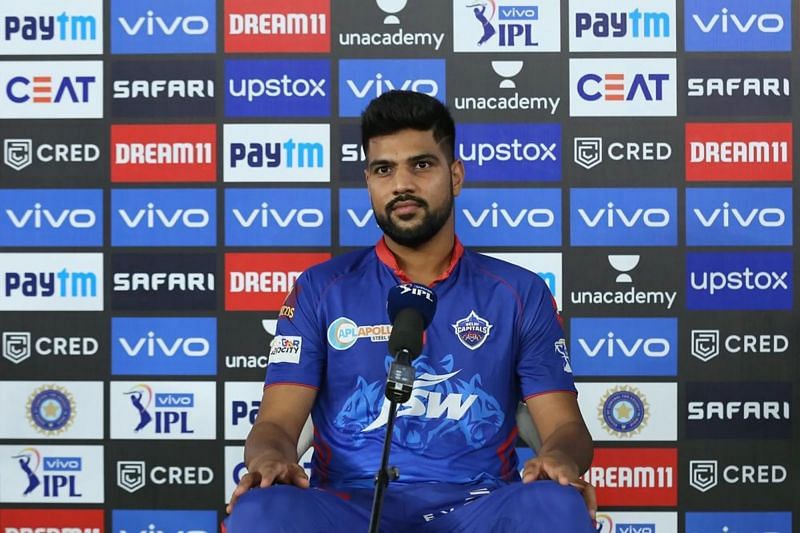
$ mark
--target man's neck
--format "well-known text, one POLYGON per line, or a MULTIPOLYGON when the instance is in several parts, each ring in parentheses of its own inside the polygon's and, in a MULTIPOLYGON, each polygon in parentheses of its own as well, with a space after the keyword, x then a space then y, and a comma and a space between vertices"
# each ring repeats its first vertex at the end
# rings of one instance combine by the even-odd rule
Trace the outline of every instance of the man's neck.
POLYGON ((452 218, 433 238, 417 248, 412 248, 400 245, 385 235, 384 242, 395 257, 400 268, 413 282, 429 286, 445 272, 450 264, 454 248, 455 238, 452 218))

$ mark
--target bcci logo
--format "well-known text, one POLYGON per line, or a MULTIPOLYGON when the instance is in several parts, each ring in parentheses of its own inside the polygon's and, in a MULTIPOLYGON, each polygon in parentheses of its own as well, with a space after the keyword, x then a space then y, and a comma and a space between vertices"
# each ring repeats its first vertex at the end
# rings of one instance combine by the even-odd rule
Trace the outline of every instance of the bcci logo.
POLYGON ((452 324, 456 335, 464 346, 471 350, 475 350, 484 344, 490 333, 492 326, 489 322, 478 315, 473 309, 467 317, 459 320, 454 324, 452 324))
POLYGON ((32 163, 32 156, 33 148, 31 139, 6 139, 4 142, 4 161, 6 165, 17 171, 21 170, 28 166, 32 163))
POLYGON ((130 493, 134 493, 145 486, 145 462, 141 461, 117 461, 117 485, 124 490, 130 493))
POLYGON ((53 385, 43 385, 34 391, 29 398, 26 408, 27 416, 30 423, 37 431, 47 436, 57 435, 69 429, 74 421, 75 416, 74 400, 69 391, 64 388, 53 385))
POLYGON ((31 344, 31 336, 29 332, 4 332, 2 336, 2 354, 5 359, 17 364, 29 358, 31 354, 30 346, 31 344))
POLYGON ((574 159, 575 163, 588 170, 596 166, 602 162, 602 138, 598 137, 576 137, 574 140, 574 159))
POLYGON ((637 434, 645 427, 649 417, 649 409, 646 398, 638 389, 630 386, 619 386, 610 391, 602 398, 598 407, 598 416, 603 427, 607 432, 617 437, 628 438, 637 434))
POLYGON ((691 335, 691 355, 704 362, 708 362, 719 354, 719 330, 692 330, 691 335))
POLYGON ((706 492, 718 484, 718 462, 715 460, 694 460, 690 462, 690 477, 689 482, 690 486, 701 492, 706 492))

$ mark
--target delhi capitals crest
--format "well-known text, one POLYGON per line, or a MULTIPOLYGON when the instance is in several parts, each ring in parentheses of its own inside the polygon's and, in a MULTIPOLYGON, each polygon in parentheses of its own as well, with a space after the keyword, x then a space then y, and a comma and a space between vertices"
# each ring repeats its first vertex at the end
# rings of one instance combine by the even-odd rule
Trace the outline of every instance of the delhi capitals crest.
POLYGON ((482 318, 473 310, 466 317, 457 321, 452 326, 457 336, 463 345, 471 350, 475 350, 481 346, 488 337, 493 326, 486 320, 482 318))

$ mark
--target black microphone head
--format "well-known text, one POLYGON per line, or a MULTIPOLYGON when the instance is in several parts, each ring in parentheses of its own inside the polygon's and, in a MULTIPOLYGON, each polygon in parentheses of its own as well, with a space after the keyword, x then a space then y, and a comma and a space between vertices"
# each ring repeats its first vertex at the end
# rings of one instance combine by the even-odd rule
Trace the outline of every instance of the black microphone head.
POLYGON ((407 283, 393 287, 389 292, 387 300, 387 309, 390 321, 394 325, 399 313, 404 309, 411 309, 417 312, 422 318, 422 330, 426 329, 430 324, 435 313, 437 302, 437 297, 435 292, 429 288, 423 285, 412 283, 407 283))
POLYGON ((423 336, 424 326, 421 314, 410 308, 406 308, 399 311, 393 322, 392 330, 389 337, 388 344, 390 353, 394 355, 404 349, 407 350, 412 358, 416 357, 421 354, 423 345, 423 336))

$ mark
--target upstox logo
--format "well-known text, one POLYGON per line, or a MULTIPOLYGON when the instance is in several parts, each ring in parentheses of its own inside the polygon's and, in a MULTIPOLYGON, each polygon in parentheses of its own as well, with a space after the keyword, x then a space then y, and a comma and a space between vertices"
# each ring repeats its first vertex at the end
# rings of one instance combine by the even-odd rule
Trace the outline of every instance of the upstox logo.
POLYGON ((686 192, 686 232, 687 244, 691 246, 720 246, 743 245, 758 246, 792 246, 793 210, 792 209, 792 190, 788 188, 711 188, 707 189, 689 188, 686 192))
POLYGON ((358 117, 371 100, 390 90, 407 90, 423 93, 446 102, 446 92, 445 59, 418 59, 384 60, 339 60, 339 113, 341 117, 358 117))
POLYGON ((793 269, 791 252, 761 252, 759 253, 688 253, 686 261, 687 289, 687 308, 691 310, 711 309, 716 310, 788 310, 792 308, 793 296, 793 269))
POLYGON ((32 3, 20 2, 9 2, 3 5, 3 14, 0 18, 0 40, 4 55, 25 55, 100 54, 103 50, 102 0, 64 0, 50 6, 44 5, 33 7, 32 3))
POLYGON ((596 188, 572 189, 570 193, 571 211, 570 215, 571 241, 572 246, 627 246, 631 245, 648 246, 673 246, 677 244, 677 196, 676 189, 596 188))
POLYGON ((570 116, 675 116, 677 111, 676 60, 669 58, 650 58, 646 59, 570 59, 570 116))
POLYGON ((64 310, 87 311, 99 311, 103 309, 103 254, 97 253, 53 254, 43 253, 9 253, 0 255, 0 311, 59 311, 64 310))
POLYGON ((225 151, 224 156, 225 181, 240 182, 266 182, 283 181, 312 182, 329 181, 330 153, 330 133, 328 124, 234 124, 224 126, 225 151))
POLYGON ((747 0, 685 0, 685 47, 687 51, 694 52, 702 51, 727 52, 740 51, 753 52, 757 51, 768 52, 791 51, 791 0, 761 0, 757 2, 751 2, 747 0))
POLYGON ((675 40, 676 26, 675 0, 651 0, 645 3, 637 0, 625 0, 613 2, 614 9, 608 9, 605 4, 590 0, 573 0, 569 3, 570 13, 570 52, 622 51, 627 52, 674 52, 676 48, 675 40))

